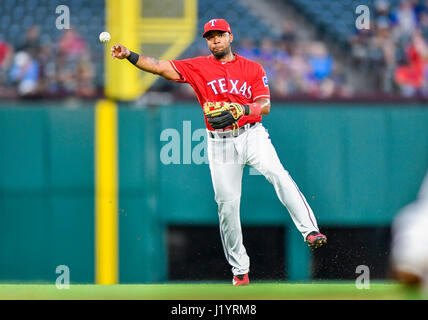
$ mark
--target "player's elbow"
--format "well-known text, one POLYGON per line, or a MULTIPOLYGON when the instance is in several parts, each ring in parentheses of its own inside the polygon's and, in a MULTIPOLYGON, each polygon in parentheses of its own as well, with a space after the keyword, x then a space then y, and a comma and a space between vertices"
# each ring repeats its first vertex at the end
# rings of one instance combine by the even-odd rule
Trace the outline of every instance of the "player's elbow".
POLYGON ((163 71, 159 71, 157 74, 168 80, 176 80, 181 79, 177 75, 176 73, 172 72, 169 70, 161 70, 163 71))
POLYGON ((163 77, 168 80, 179 80, 180 78, 180 76, 177 71, 174 70, 169 61, 165 60, 159 62, 157 70, 157 74, 163 77))
POLYGON ((264 115, 268 115, 270 113, 271 105, 269 104, 267 104, 263 106, 262 109, 261 114, 264 115))
POLYGON ((260 115, 268 115, 270 112, 271 103, 270 105, 270 99, 264 98, 260 98, 255 101, 255 103, 259 104, 261 106, 260 115))

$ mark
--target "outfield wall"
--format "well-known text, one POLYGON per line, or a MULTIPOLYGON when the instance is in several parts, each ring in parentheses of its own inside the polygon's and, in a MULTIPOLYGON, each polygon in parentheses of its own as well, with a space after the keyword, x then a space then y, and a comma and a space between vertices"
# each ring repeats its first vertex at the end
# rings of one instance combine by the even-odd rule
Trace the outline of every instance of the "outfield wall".
MULTIPOLYGON (((68 108, 62 103, 0 103, 0 281, 55 281, 57 265, 68 265, 72 282, 94 282, 94 113, 93 103, 82 103, 76 108, 68 108)), ((420 106, 337 104, 289 104, 273 105, 271 113, 263 121, 280 158, 312 206, 320 226, 388 226, 399 209, 414 198, 428 165, 428 109, 420 106)), ((189 102, 170 106, 138 108, 120 104, 118 113, 119 135, 119 278, 122 283, 159 282, 167 280, 166 225, 217 225, 217 213, 205 151, 204 123, 200 107, 189 102)), ((290 280, 309 278, 309 252, 292 226, 290 217, 277 198, 272 186, 258 173, 246 168, 243 179, 243 195, 241 203, 242 224, 282 225, 291 230, 286 238, 290 280)))

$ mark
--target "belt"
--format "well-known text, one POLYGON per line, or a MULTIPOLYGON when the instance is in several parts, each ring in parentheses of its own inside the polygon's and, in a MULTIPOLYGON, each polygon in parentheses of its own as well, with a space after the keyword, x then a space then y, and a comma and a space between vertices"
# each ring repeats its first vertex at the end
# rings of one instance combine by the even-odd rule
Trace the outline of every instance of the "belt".
POLYGON ((208 133, 209 137, 214 138, 225 138, 236 137, 242 134, 248 130, 249 129, 255 126, 258 122, 254 122, 254 123, 245 124, 245 125, 234 130, 220 131, 213 131, 209 130, 208 133))

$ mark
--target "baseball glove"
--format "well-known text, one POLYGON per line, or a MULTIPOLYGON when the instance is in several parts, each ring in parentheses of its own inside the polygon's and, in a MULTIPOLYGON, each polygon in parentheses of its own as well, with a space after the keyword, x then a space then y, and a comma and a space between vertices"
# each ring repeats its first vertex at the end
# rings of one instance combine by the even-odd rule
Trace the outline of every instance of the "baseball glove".
POLYGON ((238 121, 243 115, 248 114, 246 107, 237 103, 221 102, 206 102, 204 105, 204 109, 207 120, 214 129, 222 129, 231 126, 235 129, 238 127, 238 121))

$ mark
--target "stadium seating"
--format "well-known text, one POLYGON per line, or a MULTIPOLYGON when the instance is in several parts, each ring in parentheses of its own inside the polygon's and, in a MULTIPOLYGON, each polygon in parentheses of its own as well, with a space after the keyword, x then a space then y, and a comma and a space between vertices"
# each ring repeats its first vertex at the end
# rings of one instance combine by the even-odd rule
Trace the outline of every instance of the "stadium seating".
POLYGON ((270 37, 276 37, 277 35, 245 7, 238 1, 230 0, 224 0, 220 2, 215 2, 204 0, 199 0, 198 17, 199 17, 198 26, 198 30, 202 30, 204 23, 213 18, 224 18, 231 24, 232 30, 239 38, 250 37, 257 41, 261 39, 262 35, 270 37))
MULTIPOLYGON (((358 15, 355 12, 356 7, 360 5, 366 5, 373 10, 373 0, 352 0, 330 1, 308 0, 281 0, 285 2, 290 2, 303 14, 318 26, 323 32, 344 43, 355 30, 355 22, 358 15)), ((390 0, 389 3, 391 8, 395 8, 398 4, 400 0, 390 0)), ((371 17, 373 14, 371 11, 371 17)))

